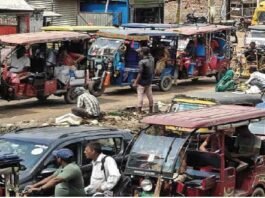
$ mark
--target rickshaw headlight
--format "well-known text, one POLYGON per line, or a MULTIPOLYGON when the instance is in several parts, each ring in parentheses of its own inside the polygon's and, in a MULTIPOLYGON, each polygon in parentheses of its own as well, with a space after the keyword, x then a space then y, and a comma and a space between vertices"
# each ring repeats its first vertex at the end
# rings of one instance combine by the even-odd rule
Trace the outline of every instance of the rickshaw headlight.
POLYGON ((141 188, 144 189, 142 190, 147 192, 152 190, 153 186, 152 182, 150 182, 152 181, 148 179, 144 179, 141 183, 141 188))
POLYGON ((101 70, 103 68, 101 64, 98 64, 97 67, 98 70, 101 70))

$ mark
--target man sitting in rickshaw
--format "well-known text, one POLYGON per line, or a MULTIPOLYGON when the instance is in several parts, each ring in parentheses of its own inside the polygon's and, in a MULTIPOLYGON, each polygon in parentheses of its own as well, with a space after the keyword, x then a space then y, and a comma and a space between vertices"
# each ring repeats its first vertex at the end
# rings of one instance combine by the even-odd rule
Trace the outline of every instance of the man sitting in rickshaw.
POLYGON ((26 50, 25 46, 18 46, 16 53, 12 54, 11 59, 11 67, 10 72, 15 73, 17 74, 20 80, 24 79, 28 76, 28 72, 30 65, 31 67, 30 59, 26 54, 26 50))

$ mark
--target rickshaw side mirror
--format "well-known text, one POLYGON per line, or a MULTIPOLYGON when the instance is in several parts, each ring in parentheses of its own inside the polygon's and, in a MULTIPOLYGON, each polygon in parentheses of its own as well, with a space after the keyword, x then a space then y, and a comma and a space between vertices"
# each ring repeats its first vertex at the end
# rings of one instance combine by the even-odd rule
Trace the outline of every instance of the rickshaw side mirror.
POLYGON ((57 169, 55 168, 46 168, 44 169, 43 169, 37 177, 39 179, 41 179, 49 176, 53 174, 57 169))

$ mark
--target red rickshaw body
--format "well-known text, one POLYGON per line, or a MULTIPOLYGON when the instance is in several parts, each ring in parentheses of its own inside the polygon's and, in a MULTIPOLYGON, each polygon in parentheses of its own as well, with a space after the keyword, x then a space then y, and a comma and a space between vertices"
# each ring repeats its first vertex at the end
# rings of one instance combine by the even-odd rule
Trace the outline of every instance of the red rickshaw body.
POLYGON ((186 160, 187 165, 186 174, 194 178, 193 180, 185 182, 176 182, 174 189, 176 189, 176 193, 186 196, 252 196, 257 195, 257 192, 265 193, 265 138, 264 134, 253 133, 254 135, 259 137, 262 143, 259 155, 252 159, 251 160, 247 169, 237 172, 234 166, 227 165, 227 160, 225 157, 225 135, 224 130, 229 129, 233 129, 240 126, 248 126, 249 123, 256 122, 265 118, 265 110, 258 109, 253 107, 240 106, 236 105, 219 105, 201 109, 156 115, 146 117, 141 121, 147 124, 161 126, 169 126, 184 129, 187 133, 192 133, 196 130, 202 128, 214 129, 216 131, 220 132, 220 152, 203 152, 196 149, 186 150, 187 159, 186 160))
POLYGON ((197 53, 198 49, 198 40, 202 38, 204 41, 204 45, 205 51, 202 56, 198 55, 191 56, 182 51, 185 49, 180 49, 177 55, 179 60, 179 74, 180 78, 196 78, 204 76, 208 76, 209 77, 218 75, 218 73, 224 73, 230 65, 230 61, 232 55, 230 51, 230 37, 233 27, 220 25, 210 25, 194 26, 186 25, 181 27, 169 30, 167 31, 172 31, 177 32, 182 39, 186 39, 194 41, 195 49, 197 50, 195 54, 197 53), (217 42, 218 54, 214 52, 211 44, 212 40, 217 42), (219 34, 223 36, 223 38, 215 36, 219 34))
MULTIPOLYGON (((0 42, 4 49, 7 45, 11 51, 5 54, 1 52, 1 65, 2 63, 1 72, 0 95, 1 99, 10 100, 26 99, 29 98, 36 97, 41 100, 44 99, 53 94, 60 96, 63 95, 67 95, 74 86, 68 81, 61 84, 55 76, 55 71, 60 65, 57 64, 58 57, 53 59, 57 62, 53 64, 47 60, 47 52, 53 50, 57 52, 59 47, 66 41, 85 41, 90 38, 89 35, 75 32, 36 32, 32 33, 28 33, 8 35, 0 36, 0 42), (26 56, 29 57, 30 63, 29 71, 24 71, 17 73, 9 71, 11 64, 7 59, 11 59, 11 54, 15 53, 18 46, 23 46, 27 48, 26 52, 26 56), (33 48, 36 53, 36 46, 40 47, 41 45, 45 45, 44 53, 44 57, 42 61, 34 57, 33 48), (26 79, 20 77, 25 75, 27 75, 26 79)), ((84 86, 89 82, 85 74, 79 86, 84 86)), ((86 73, 85 69, 82 73, 86 73)))

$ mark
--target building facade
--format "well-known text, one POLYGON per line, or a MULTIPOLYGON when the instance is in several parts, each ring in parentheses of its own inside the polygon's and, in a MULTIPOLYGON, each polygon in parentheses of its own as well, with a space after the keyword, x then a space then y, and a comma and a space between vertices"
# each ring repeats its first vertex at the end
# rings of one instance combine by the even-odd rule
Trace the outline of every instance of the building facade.
MULTIPOLYGON (((180 22, 185 22, 187 14, 192 13, 194 12, 195 16, 203 16, 208 17, 208 5, 209 1, 211 1, 211 4, 214 9, 215 15, 215 21, 218 21, 217 22, 221 20, 221 14, 222 8, 223 6, 227 7, 227 5, 223 5, 224 3, 227 4, 227 0, 218 0, 212 1, 214 0, 181 0, 180 9, 180 22)), ((167 23, 176 23, 177 19, 178 5, 177 0, 165 0, 164 13, 164 22, 167 23)), ((222 14, 226 16, 226 13, 222 14)))

